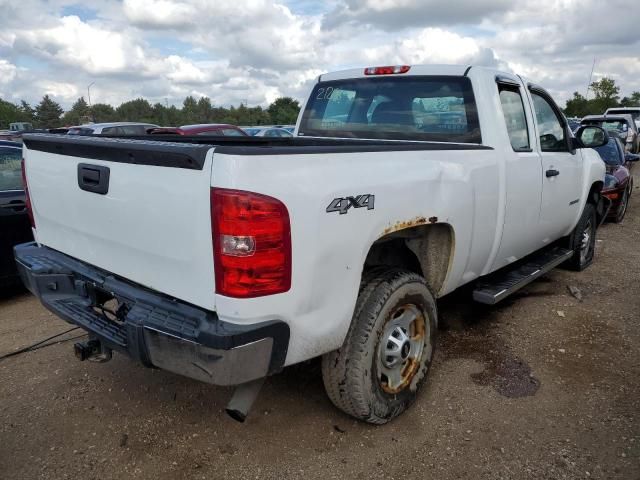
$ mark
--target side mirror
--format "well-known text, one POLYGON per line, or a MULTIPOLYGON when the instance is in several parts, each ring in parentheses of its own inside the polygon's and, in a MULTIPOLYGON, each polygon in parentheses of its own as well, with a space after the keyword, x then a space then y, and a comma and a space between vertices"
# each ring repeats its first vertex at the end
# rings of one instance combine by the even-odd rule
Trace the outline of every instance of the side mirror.
POLYGON ((640 155, 634 154, 628 152, 626 153, 625 154, 625 162, 636 162, 636 161, 640 160, 640 155))
POLYGON ((584 148, 594 148, 606 145, 609 141, 609 136, 606 130, 600 127, 593 125, 582 125, 576 132, 576 138, 580 140, 584 148))

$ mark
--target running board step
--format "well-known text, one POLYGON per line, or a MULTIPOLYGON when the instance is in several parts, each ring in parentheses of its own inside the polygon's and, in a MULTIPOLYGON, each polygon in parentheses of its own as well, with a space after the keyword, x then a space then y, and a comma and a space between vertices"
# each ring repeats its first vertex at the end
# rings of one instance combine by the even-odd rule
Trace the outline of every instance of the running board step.
POLYGON ((518 290, 565 261, 571 258, 574 252, 568 249, 557 247, 553 247, 533 254, 519 262, 512 268, 508 267, 490 275, 479 282, 473 292, 473 299, 479 303, 490 304, 495 304, 518 290))

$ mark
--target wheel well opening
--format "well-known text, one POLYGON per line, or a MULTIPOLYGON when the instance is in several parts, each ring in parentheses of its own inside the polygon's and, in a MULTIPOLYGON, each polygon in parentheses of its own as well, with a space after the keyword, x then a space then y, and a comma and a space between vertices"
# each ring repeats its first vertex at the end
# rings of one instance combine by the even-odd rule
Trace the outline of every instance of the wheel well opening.
POLYGON ((450 266, 454 249, 454 236, 452 226, 442 223, 411 227, 390 233, 378 239, 371 247, 365 260, 365 269, 378 266, 400 267, 418 274, 424 277, 434 293, 438 296, 445 282, 450 266))
POLYGON ((603 182, 601 181, 597 181, 592 184, 587 201, 596 205, 598 204, 599 198, 600 193, 603 187, 603 182))

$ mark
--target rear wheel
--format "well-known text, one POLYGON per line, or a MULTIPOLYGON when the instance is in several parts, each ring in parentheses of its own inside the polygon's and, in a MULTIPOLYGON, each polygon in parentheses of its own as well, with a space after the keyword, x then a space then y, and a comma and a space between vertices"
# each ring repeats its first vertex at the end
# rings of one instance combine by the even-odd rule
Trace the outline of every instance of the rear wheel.
POLYGON ((378 269, 364 276, 350 329, 341 348, 324 356, 322 363, 323 379, 328 396, 335 405, 349 415, 370 423, 383 424, 398 416, 414 401, 418 390, 424 381, 432 360, 437 320, 435 300, 423 278, 415 273, 397 269, 378 269))
POLYGON ((627 210, 630 193, 630 189, 628 188, 623 192, 615 219, 615 223, 621 223, 625 216, 627 210))
POLYGON ((595 239, 597 225, 595 208, 593 204, 587 203, 584 208, 583 213, 571 236, 571 242, 574 252, 572 258, 568 260, 567 265, 570 268, 577 271, 581 271, 588 267, 593 261, 595 250, 595 239))

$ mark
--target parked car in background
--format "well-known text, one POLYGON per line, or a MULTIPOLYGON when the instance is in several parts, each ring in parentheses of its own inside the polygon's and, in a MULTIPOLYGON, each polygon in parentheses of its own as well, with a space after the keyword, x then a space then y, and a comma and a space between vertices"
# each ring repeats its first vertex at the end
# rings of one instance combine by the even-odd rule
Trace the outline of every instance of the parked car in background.
POLYGON ((575 133, 580 126, 580 118, 574 117, 568 117, 567 120, 568 125, 571 130, 571 131, 575 133))
POLYGON ((636 106, 634 107, 620 107, 610 108, 606 110, 605 115, 611 115, 615 114, 618 115, 622 114, 623 115, 627 114, 632 116, 637 128, 640 130, 640 106, 636 106))
POLYGON ((277 127, 247 127, 243 129, 248 135, 259 137, 279 137, 281 138, 292 137, 292 133, 287 130, 283 128, 277 127))
POLYGON ((54 128, 48 129, 47 133, 63 134, 67 134, 69 131, 71 127, 57 127, 59 128, 54 128))
POLYGON ((628 114, 606 114, 604 115, 589 115, 584 117, 581 122, 581 125, 594 125, 599 126, 604 129, 617 135, 622 141, 626 151, 633 153, 640 153, 640 137, 638 134, 638 130, 632 116, 628 114))
POLYGON ((157 125, 145 123, 133 122, 119 122, 115 123, 104 123, 86 124, 78 126, 69 127, 67 134, 70 135, 105 135, 132 136, 145 135, 149 129, 158 127, 157 125))
POLYGON ((34 130, 33 126, 31 123, 27 122, 13 122, 15 123, 10 123, 9 128, 10 126, 10 131, 19 133, 30 132, 34 130))
POLYGON ((16 133, 9 130, 0 130, 0 141, 15 141, 19 138, 19 134, 16 134, 16 133))
POLYGON ((33 239, 31 226, 27 211, 21 171, 22 144, 16 142, 0 141, 0 287, 19 282, 13 251, 15 245, 29 241, 33 239))
POLYGON ((625 152, 624 146, 618 137, 611 135, 608 139, 608 143, 604 145, 594 148, 599 154, 606 166, 605 182, 601 194, 611 200, 611 205, 607 219, 620 223, 623 219, 626 213, 628 205, 628 201, 633 189, 633 177, 630 172, 633 164, 639 160, 640 156, 629 152, 625 152))
POLYGON ((151 129, 148 133, 155 135, 161 134, 166 135, 170 135, 174 134, 179 135, 200 135, 223 136, 248 136, 245 132, 237 126, 228 124, 196 124, 192 125, 184 125, 180 127, 159 127, 151 129))

